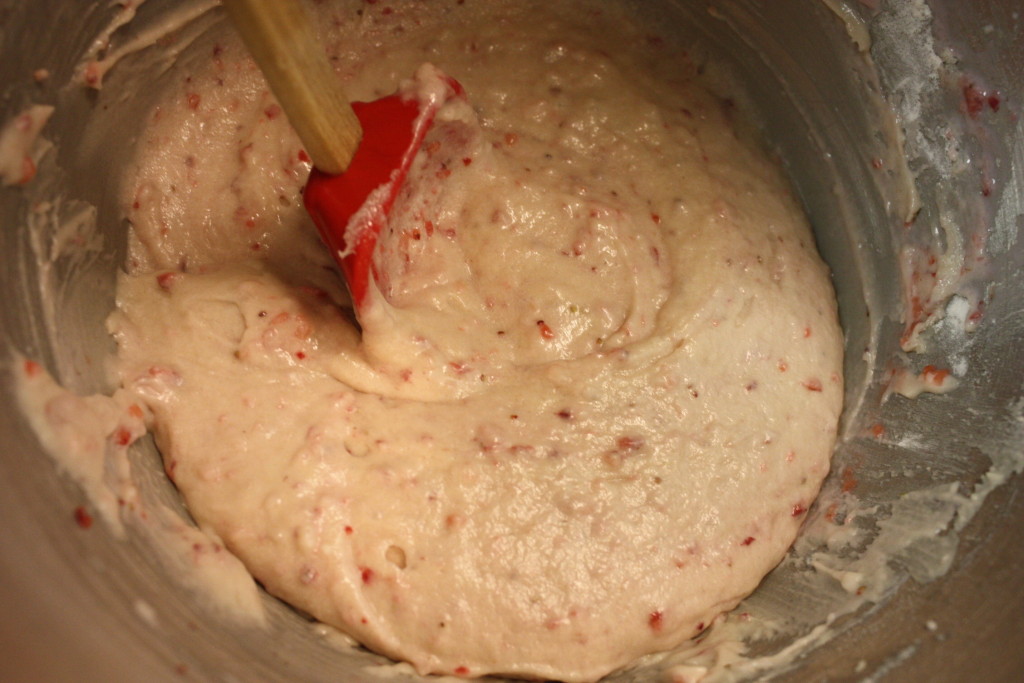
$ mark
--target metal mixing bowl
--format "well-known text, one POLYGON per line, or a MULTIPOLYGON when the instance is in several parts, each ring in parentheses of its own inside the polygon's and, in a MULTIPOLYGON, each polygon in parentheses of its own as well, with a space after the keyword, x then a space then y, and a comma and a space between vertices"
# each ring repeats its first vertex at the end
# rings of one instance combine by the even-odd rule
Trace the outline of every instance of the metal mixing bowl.
MULTIPOLYGON (((958 506, 932 536, 892 558, 893 590, 830 624, 831 641, 773 668, 739 677, 792 681, 1014 681, 1024 679, 1024 496, 1021 469, 1024 362, 1017 347, 1024 336, 1024 251, 1016 241, 1024 220, 1024 130, 1018 114, 1024 92, 1024 30, 1016 0, 827 0, 668 0, 636 4, 671 37, 688 41, 695 35, 741 74, 772 144, 777 147, 807 208, 823 255, 835 273, 847 343, 847 401, 842 437, 826 492, 842 489, 845 468, 857 466, 858 498, 891 512, 907 494, 948 482, 968 504, 971 492, 994 488, 972 520, 970 504, 958 506), (915 249, 950 260, 961 243, 972 258, 972 270, 932 293, 938 318, 954 296, 982 314, 975 330, 958 336, 950 323, 938 322, 925 335, 928 349, 909 352, 899 345, 908 328, 911 269, 901 268, 915 249), (888 392, 900 371, 915 373, 928 365, 957 368, 961 385, 951 393, 908 399, 888 392)), ((125 233, 111 179, 128 158, 146 112, 161 87, 167 54, 183 60, 223 18, 212 0, 148 0, 133 21, 112 33, 109 51, 131 46, 169 12, 194 14, 192 22, 118 63, 100 92, 70 84, 77 64, 122 7, 119 2, 0 1, 0 82, 4 87, 1 122, 37 101, 57 106, 43 136, 54 143, 29 186, 0 190, 4 348, 39 359, 68 387, 79 392, 105 391, 101 364, 112 348, 101 323, 112 306, 114 276, 124 252, 125 233), (49 258, 56 228, 78 215, 99 227, 94 249, 49 258), (153 74, 145 90, 118 88, 131 73, 153 74), (32 74, 43 67, 50 75, 38 83, 32 74)), ((267 596, 271 624, 266 630, 225 624, 179 585, 140 536, 117 541, 101 523, 83 531, 71 512, 89 501, 47 456, 17 407, 5 352, 0 417, 3 446, 0 472, 0 679, 14 681, 307 681, 376 680, 358 667, 381 662, 368 652, 341 653, 315 636, 305 619, 267 596)), ((136 446, 132 462, 152 491, 173 497, 150 442, 136 446)), ((754 599, 816 600, 791 592, 797 557, 769 578, 754 599)), ((788 646, 784 639, 759 644, 766 655, 788 646)), ((654 669, 641 669, 621 677, 648 681, 654 669)))

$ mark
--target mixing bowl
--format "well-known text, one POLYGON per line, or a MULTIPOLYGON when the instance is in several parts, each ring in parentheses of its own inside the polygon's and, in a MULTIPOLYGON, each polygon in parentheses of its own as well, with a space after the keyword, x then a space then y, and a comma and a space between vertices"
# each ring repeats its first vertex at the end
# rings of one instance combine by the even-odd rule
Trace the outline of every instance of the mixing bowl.
MULTIPOLYGON (((1016 0, 783 0, 669 0, 634 4, 669 40, 696 41, 737 75, 808 210, 822 254, 833 270, 846 337, 846 408, 832 473, 793 553, 737 611, 764 626, 739 660, 726 657, 731 621, 714 628, 697 650, 650 661, 615 677, 621 680, 659 680, 666 666, 680 682, 708 675, 726 680, 1017 681, 1024 677, 1024 494, 1020 471, 1024 465, 1024 364, 1018 347, 1024 336, 1024 251, 1017 242, 1024 219, 1024 136, 1019 115, 1024 83, 1024 30, 1016 0)), ((102 523, 88 524, 89 501, 79 486, 49 458, 17 404, 13 376, 23 355, 38 361, 78 394, 107 391, 102 365, 113 349, 102 322, 112 308, 114 278, 125 252, 125 234, 112 179, 127 162, 148 110, 166 82, 168 63, 195 58, 225 19, 213 0, 100 1, 0 2, 2 122, 39 103, 56 107, 32 151, 38 171, 29 182, 0 190, 3 363, 0 478, 0 679, 14 681, 375 681, 382 671, 400 679, 415 679, 410 671, 348 646, 266 595, 267 626, 234 624, 193 591, 145 536, 130 529, 123 540, 102 523), (96 67, 111 66, 98 88, 96 67)), ((134 475, 145 494, 182 510, 151 442, 143 441, 131 453, 134 475)))

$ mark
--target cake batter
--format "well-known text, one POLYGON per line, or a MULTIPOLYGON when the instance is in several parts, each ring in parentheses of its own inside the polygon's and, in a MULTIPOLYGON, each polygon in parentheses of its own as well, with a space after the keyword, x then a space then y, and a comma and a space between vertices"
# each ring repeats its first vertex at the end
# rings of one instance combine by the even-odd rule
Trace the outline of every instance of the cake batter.
POLYGON ((830 283, 801 210, 775 161, 744 133, 733 101, 704 87, 701 62, 670 48, 612 5, 581 2, 324 3, 315 8, 340 77, 357 100, 418 88, 442 70, 460 80, 469 95, 442 108, 380 242, 379 287, 357 325, 337 272, 300 203, 309 161, 255 67, 228 28, 203 62, 183 64, 179 87, 156 109, 123 184, 131 250, 109 326, 119 345, 118 380, 146 406, 166 467, 199 524, 214 531, 271 593, 422 673, 518 676, 586 682, 695 636, 752 590, 789 548, 827 470, 841 406, 841 337, 830 283))

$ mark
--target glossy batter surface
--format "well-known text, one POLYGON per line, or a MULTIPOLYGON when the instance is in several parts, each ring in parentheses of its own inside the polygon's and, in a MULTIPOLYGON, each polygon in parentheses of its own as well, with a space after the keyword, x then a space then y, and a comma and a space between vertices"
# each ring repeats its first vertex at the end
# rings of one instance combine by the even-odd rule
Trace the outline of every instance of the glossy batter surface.
POLYGON ((832 291, 804 218, 777 166, 735 130, 733 101, 712 96, 698 81, 700 66, 608 5, 588 3, 416 2, 318 4, 330 52, 350 92, 363 99, 391 93, 410 77, 431 79, 430 62, 461 81, 470 96, 441 110, 380 245, 381 281, 357 328, 335 269, 298 200, 309 162, 254 67, 227 29, 205 59, 182 65, 180 87, 156 110, 124 184, 125 212, 132 225, 130 257, 110 326, 119 344, 119 379, 151 409, 165 465, 200 524, 214 530, 268 590, 383 654, 411 662, 419 671, 472 676, 492 673, 586 681, 694 636, 753 589, 788 549, 828 467, 841 401, 841 338, 832 291))

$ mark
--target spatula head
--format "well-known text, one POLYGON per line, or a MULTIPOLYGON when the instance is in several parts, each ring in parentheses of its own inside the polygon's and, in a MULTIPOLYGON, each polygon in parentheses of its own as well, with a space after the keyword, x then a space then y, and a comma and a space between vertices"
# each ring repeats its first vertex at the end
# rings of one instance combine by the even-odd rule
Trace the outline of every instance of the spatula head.
POLYGON ((370 102, 356 102, 351 105, 363 128, 363 137, 348 169, 340 175, 327 175, 314 167, 304 191, 305 206, 345 278, 357 313, 365 301, 371 277, 376 278, 373 255, 380 230, 385 227, 396 197, 418 152, 440 106, 453 97, 465 97, 461 85, 450 77, 442 76, 444 86, 442 94, 437 89, 410 87, 398 93, 370 102))

